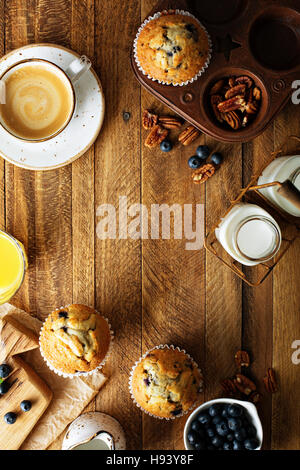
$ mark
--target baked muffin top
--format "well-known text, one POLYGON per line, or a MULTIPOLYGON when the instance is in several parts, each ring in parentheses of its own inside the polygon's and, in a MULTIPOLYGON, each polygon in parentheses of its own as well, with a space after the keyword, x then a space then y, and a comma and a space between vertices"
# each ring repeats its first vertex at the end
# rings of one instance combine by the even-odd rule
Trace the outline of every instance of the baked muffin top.
POLYGON ((138 404, 145 410, 156 416, 164 418, 171 418, 181 414, 189 409, 199 398, 199 392, 202 385, 202 377, 200 371, 190 358, 183 352, 176 349, 155 349, 149 352, 146 357, 142 359, 134 369, 131 382, 133 395, 138 404))
POLYGON ((86 372, 95 369, 103 360, 108 351, 111 339, 109 326, 106 320, 93 309, 83 305, 76 304, 54 311, 46 320, 42 329, 40 339, 40 343, 43 354, 53 367, 63 372, 67 373, 86 372))
POLYGON ((144 72, 153 78, 168 83, 179 84, 191 79, 200 71, 207 62, 209 57, 210 49, 209 39, 207 33, 195 19, 185 15, 169 14, 164 15, 152 20, 144 26, 139 35, 136 49, 137 57, 144 72))

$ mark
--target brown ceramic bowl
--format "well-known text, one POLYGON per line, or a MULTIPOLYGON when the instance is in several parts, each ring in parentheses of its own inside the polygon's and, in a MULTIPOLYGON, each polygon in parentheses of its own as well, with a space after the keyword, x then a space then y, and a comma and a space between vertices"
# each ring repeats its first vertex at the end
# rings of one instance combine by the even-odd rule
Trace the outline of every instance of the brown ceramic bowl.
POLYGON ((198 2, 162 0, 149 15, 159 11, 174 9, 183 9, 191 12, 204 24, 213 42, 213 52, 211 61, 205 73, 193 83, 180 87, 160 84, 147 78, 138 68, 132 55, 132 68, 139 82, 156 97, 185 119, 205 133, 221 141, 230 142, 246 142, 261 134, 291 97, 293 81, 300 78, 300 9, 299 0, 282 0, 279 7, 277 0, 271 0, 266 4, 265 0, 227 0, 223 3, 218 0, 204 0, 198 2), (247 74, 261 90, 262 98, 260 110, 251 123, 247 127, 234 130, 219 124, 213 115, 208 97, 211 86, 220 78, 247 74))

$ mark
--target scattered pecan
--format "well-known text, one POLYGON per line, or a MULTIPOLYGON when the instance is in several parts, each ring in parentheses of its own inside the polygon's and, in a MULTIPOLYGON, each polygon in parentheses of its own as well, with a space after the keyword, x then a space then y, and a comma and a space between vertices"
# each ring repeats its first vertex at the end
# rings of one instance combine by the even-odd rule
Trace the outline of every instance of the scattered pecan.
POLYGON ((224 85, 224 79, 220 79, 222 80, 217 81, 213 86, 210 91, 210 93, 211 95, 218 94, 222 89, 224 85))
POLYGON ((269 368, 266 375, 263 380, 266 390, 270 393, 274 393, 278 391, 278 387, 275 375, 275 371, 271 368, 269 368))
POLYGON ((215 94, 211 96, 211 105, 215 116, 219 122, 223 122, 225 118, 224 119, 224 114, 219 111, 217 105, 222 102, 222 97, 219 95, 215 94))
POLYGON ((256 404, 261 401, 261 394, 256 391, 255 391, 251 393, 249 397, 249 401, 250 401, 255 404, 256 404))
POLYGON ((234 97, 234 96, 239 95, 244 96, 246 91, 246 85, 244 84, 240 84, 233 86, 233 87, 226 91, 225 96, 226 100, 227 100, 234 97))
POLYGON ((142 117, 142 124, 144 128, 145 129, 147 130, 153 128, 158 122, 158 115, 155 114, 146 109, 147 110, 144 110, 142 117))
POLYGON ((253 90, 253 96, 256 101, 259 101, 261 98, 261 91, 258 87, 254 87, 253 90))
POLYGON ((215 167, 213 164, 207 163, 202 166, 196 170, 193 171, 192 176, 193 182, 196 184, 204 183, 206 181, 212 176, 214 175, 215 171, 215 167))
POLYGON ((243 109, 246 105, 246 103, 242 95, 238 95, 222 102, 217 105, 219 111, 223 113, 226 113, 232 111, 239 110, 243 110, 243 109))
POLYGON ((168 130, 163 128, 159 125, 155 125, 152 129, 147 137, 145 142, 145 146, 149 148, 153 148, 160 144, 168 135, 168 130))
POLYGON ((181 127, 183 123, 182 120, 176 117, 170 116, 160 116, 159 118, 159 122, 164 128, 169 129, 174 129, 179 128, 181 127))
POLYGON ((250 363, 250 359, 249 355, 247 351, 239 350, 235 355, 235 361, 238 367, 249 367, 250 363))
POLYGON ((229 379, 225 379, 221 382, 221 386, 226 395, 233 397, 237 395, 238 394, 238 390, 233 380, 228 378, 229 379))
POLYGON ((251 88, 253 85, 253 81, 250 77, 246 76, 240 76, 235 79, 235 84, 244 84, 248 87, 246 88, 251 88))
POLYGON ((253 381, 252 381, 247 377, 241 374, 237 374, 235 380, 234 378, 234 383, 239 391, 244 394, 248 396, 249 395, 253 392, 256 391, 256 386, 253 381))
POLYGON ((182 143, 185 146, 190 144, 200 135, 200 131, 194 127, 195 126, 189 125, 178 137, 178 141, 182 143))
POLYGON ((241 126, 241 120, 239 116, 235 111, 231 111, 224 114, 224 118, 229 125, 235 130, 239 129, 241 126))

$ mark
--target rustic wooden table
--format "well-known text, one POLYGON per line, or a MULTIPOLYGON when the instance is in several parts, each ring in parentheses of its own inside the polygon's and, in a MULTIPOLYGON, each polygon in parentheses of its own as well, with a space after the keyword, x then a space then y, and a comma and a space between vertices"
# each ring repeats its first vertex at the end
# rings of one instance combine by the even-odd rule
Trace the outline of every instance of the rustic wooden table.
MULTIPOLYGON (((185 240, 98 240, 95 233, 97 207, 104 202, 118 205, 118 196, 127 195, 129 204, 140 202, 146 205, 168 203, 188 204, 205 203, 207 227, 216 220, 228 198, 234 197, 254 172, 270 159, 270 153, 279 147, 289 133, 300 135, 300 107, 290 103, 263 134, 248 144, 224 145, 202 135, 198 142, 209 144, 227 157, 219 172, 205 186, 192 185, 187 160, 194 148, 178 147, 165 157, 159 150, 151 151, 144 147, 145 132, 141 128, 141 111, 149 106, 160 112, 165 109, 139 86, 132 73, 129 58, 133 37, 141 21, 156 4, 150 0, 0 0, 0 55, 23 45, 40 42, 58 43, 90 57, 104 87, 107 107, 104 126, 94 147, 73 164, 55 171, 37 172, 20 169, 0 159, 0 226, 23 241, 29 255, 29 271, 24 285, 14 300, 18 305, 42 318, 55 308, 72 302, 85 303, 102 311, 110 320, 116 335, 114 353, 106 370, 110 377, 107 384, 89 408, 109 413, 119 419, 126 431, 129 449, 182 449, 185 418, 165 423, 142 414, 131 401, 127 386, 130 368, 143 352, 155 345, 169 342, 184 348, 198 361, 204 371, 206 384, 203 400, 207 400, 220 395, 220 380, 235 373, 233 354, 242 347, 250 351, 253 358, 252 375, 260 383, 268 367, 273 366, 279 378, 279 392, 270 397, 261 387, 263 399, 259 406, 264 428, 264 449, 300 449, 300 366, 292 363, 292 342, 300 338, 299 244, 295 245, 274 272, 260 288, 249 288, 217 260, 205 251, 185 251, 185 240), (131 113, 129 121, 123 119, 123 111, 131 113)), ((51 447, 60 448, 60 439, 51 447)))

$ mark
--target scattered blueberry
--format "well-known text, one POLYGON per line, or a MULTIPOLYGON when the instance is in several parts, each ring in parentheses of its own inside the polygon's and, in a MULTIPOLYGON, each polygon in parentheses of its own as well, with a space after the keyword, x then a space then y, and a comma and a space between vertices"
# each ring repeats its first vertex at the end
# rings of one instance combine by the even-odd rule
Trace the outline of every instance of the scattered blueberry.
POLYGON ((7 393, 10 387, 10 384, 6 381, 5 381, 0 384, 0 395, 3 395, 7 393))
POLYGON ((245 440, 244 445, 245 449, 250 450, 256 450, 254 449, 258 448, 259 444, 258 440, 254 438, 250 438, 245 440))
POLYGON ((245 428, 242 428, 240 429, 234 433, 235 438, 236 440, 241 442, 245 440, 247 436, 247 432, 246 432, 245 428))
POLYGON ((191 169, 196 169, 200 167, 203 163, 201 159, 197 156, 196 155, 189 158, 191 159, 188 160, 188 164, 191 169))
POLYGON ((196 150, 196 155, 203 160, 206 160, 210 154, 210 150, 208 146, 204 145, 200 145, 202 146, 198 146, 198 148, 196 150))
POLYGON ((25 400, 21 402, 20 407, 22 411, 26 412, 30 411, 31 407, 32 407, 32 403, 28 400, 25 400))
POLYGON ((242 426, 242 422, 241 419, 237 418, 229 418, 228 421, 228 426, 230 430, 235 431, 239 430, 242 426))
POLYGON ((228 406, 227 411, 228 415, 232 417, 241 417, 243 414, 243 409, 240 405, 234 404, 228 406))
POLYGON ((4 378, 8 377, 11 371, 11 369, 9 365, 7 364, 1 364, 0 367, 0 378, 1 378, 5 379, 4 378))
POLYGON ((211 441, 214 447, 221 448, 223 445, 223 439, 219 436, 214 436, 211 441))
POLYGON ((227 423, 224 421, 220 422, 222 423, 217 424, 216 429, 216 430, 219 435, 224 437, 228 435, 229 431, 229 429, 227 423))
POLYGON ((12 412, 9 412, 5 414, 4 419, 7 424, 14 424, 16 422, 17 416, 16 414, 12 412))
POLYGON ((211 155, 211 159, 212 163, 214 163, 216 165, 220 165, 222 163, 223 159, 223 157, 221 153, 217 152, 216 152, 211 155))
POLYGON ((160 149, 164 152, 168 152, 172 150, 173 146, 170 140, 166 139, 165 140, 161 142, 160 147, 160 149))
POLYGON ((241 442, 234 440, 233 443, 233 450, 243 450, 244 448, 243 444, 241 442))
POLYGON ((199 414, 197 419, 198 419, 199 422, 204 425, 209 423, 211 419, 208 413, 204 412, 203 412, 199 414))
POLYGON ((215 404, 211 406, 210 407, 208 411, 211 417, 215 417, 220 414, 222 408, 219 404, 215 404))

